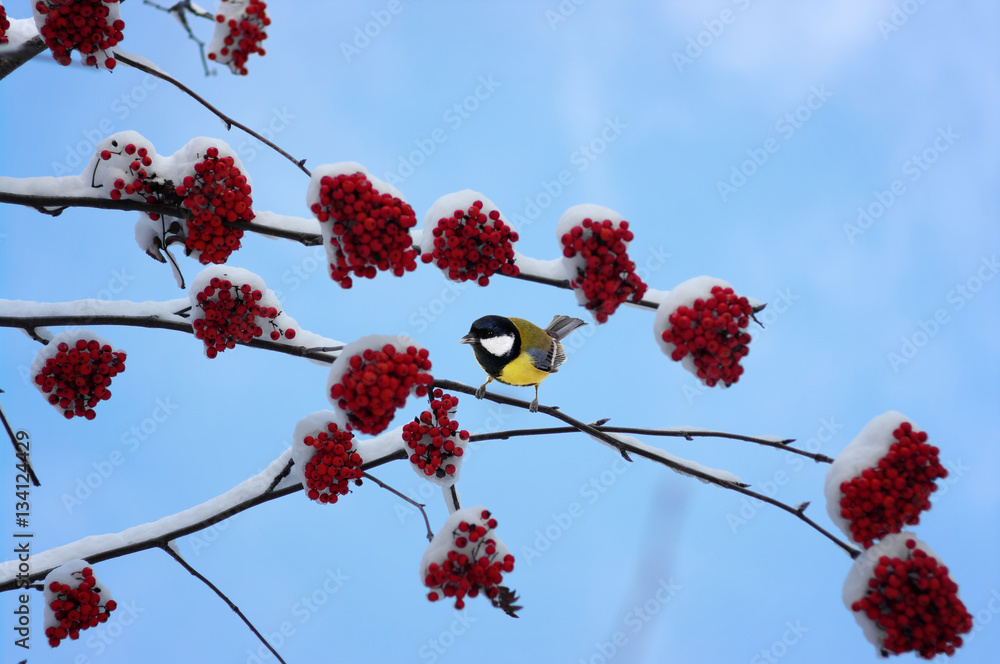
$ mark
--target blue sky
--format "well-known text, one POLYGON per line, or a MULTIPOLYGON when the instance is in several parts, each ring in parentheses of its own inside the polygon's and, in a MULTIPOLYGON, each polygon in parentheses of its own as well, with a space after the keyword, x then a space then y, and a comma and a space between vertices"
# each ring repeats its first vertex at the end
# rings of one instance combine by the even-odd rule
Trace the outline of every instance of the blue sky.
MULTIPOLYGON (((421 216, 439 196, 466 188, 482 191, 520 226, 520 252, 543 260, 559 255, 553 228, 563 210, 578 203, 604 204, 628 218, 637 237, 629 250, 650 286, 665 290, 693 276, 713 275, 769 305, 737 386, 707 390, 657 350, 650 312, 621 308, 606 325, 577 332, 566 366, 542 386, 540 399, 586 421, 605 417, 620 426, 689 426, 792 437, 833 457, 874 415, 896 408, 929 433, 951 474, 915 532, 946 561, 976 622, 973 636, 955 662, 995 662, 1000 651, 1000 492, 998 484, 998 161, 1000 10, 991 2, 441 3, 387 3, 273 3, 266 58, 251 58, 248 77, 203 77, 195 48, 170 18, 134 2, 124 6, 125 48, 154 60, 238 120, 263 131, 307 165, 353 160, 395 183, 421 216), (371 23, 368 44, 345 49, 371 23)), ((333 506, 313 506, 300 493, 267 504, 177 544, 189 561, 228 594, 292 663, 314 659, 413 662, 511 661, 614 662, 865 662, 876 657, 839 597, 850 562, 841 550, 791 516, 641 461, 629 465, 586 437, 568 435, 486 443, 469 454, 459 487, 466 505, 487 505, 518 562, 509 580, 526 607, 516 622, 478 600, 459 618, 445 603, 427 603, 416 570, 425 544, 421 520, 389 493, 367 484, 333 506)), ((255 349, 239 348, 207 361, 194 338, 169 331, 104 327, 96 331, 128 352, 127 366, 95 421, 64 421, 23 378, 39 344, 15 330, 2 331, 1 402, 16 427, 29 431, 42 487, 31 492, 36 551, 159 518, 212 498, 262 469, 286 447, 297 419, 326 407, 324 367, 255 349), (77 506, 64 498, 113 455, 124 460, 77 506)), ((253 179, 256 208, 305 217, 306 177, 288 162, 220 122, 175 89, 123 66, 110 74, 57 66, 42 55, 0 83, 0 175, 37 176, 80 172, 95 133, 135 129, 169 155, 196 136, 221 137, 237 150, 253 179)), ((229 263, 259 273, 303 327, 347 342, 367 333, 408 333, 430 350, 435 376, 479 385, 483 374, 458 340, 475 318, 495 312, 545 323, 554 313, 582 314, 571 293, 521 281, 495 278, 488 289, 451 286, 426 265, 402 279, 383 275, 344 291, 325 276, 317 249, 250 235, 229 263)), ((150 551, 95 566, 125 609, 109 624, 51 652, 41 638, 41 598, 35 598, 32 662, 253 661, 259 643, 218 599, 162 552, 150 551)), ((71 209, 56 219, 5 205, 0 208, 0 298, 46 301, 107 298, 139 301, 184 298, 165 267, 148 259, 133 243, 133 214, 71 209)), ((785 502, 814 501, 808 513, 829 528, 822 497, 825 468, 742 442, 658 440, 671 453, 726 470, 785 502)), ((461 397, 457 418, 469 430, 550 426, 550 419, 461 397)), ((426 501, 435 526, 447 516, 439 495, 398 462, 376 476, 426 501)), ((5 525, 13 520, 13 462, 3 474, 5 525)), ((0 652, 5 662, 24 657, 5 626, 0 652)), ((11 593, 0 598, 6 627, 14 605, 11 593)), ((529 390, 500 386, 500 393, 530 398, 529 390)), ((400 424, 424 407, 413 399, 400 424)), ((200 266, 183 259, 189 279, 200 266)))

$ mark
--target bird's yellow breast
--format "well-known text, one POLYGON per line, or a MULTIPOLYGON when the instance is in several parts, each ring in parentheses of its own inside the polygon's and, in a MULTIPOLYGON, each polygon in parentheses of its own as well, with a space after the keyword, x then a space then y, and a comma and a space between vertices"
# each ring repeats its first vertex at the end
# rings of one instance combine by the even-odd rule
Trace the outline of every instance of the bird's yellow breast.
POLYGON ((550 375, 548 372, 538 370, 534 365, 530 356, 523 351, 519 356, 505 366, 497 379, 503 383, 516 386, 525 386, 536 385, 550 375))

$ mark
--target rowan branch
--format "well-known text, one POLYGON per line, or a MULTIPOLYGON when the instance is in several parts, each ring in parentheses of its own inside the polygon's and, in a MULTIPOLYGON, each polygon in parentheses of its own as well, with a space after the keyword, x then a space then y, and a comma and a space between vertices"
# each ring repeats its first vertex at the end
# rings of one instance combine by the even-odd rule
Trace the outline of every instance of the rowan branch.
MULTIPOLYGON (((134 304, 138 310, 142 305, 123 301, 107 302, 95 300, 85 301, 58 303, 46 303, 45 308, 57 310, 52 314, 14 316, 0 315, 0 327, 18 328, 27 330, 45 326, 99 326, 103 325, 141 327, 156 329, 166 329, 194 335, 193 323, 174 314, 138 314, 134 315, 101 313, 69 313, 76 306, 89 306, 119 309, 127 304, 134 304), (65 308, 67 313, 62 313, 58 308, 65 308)), ((282 353, 330 364, 336 359, 336 355, 314 350, 306 346, 257 338, 247 342, 238 344, 282 353)), ((14 308, 11 300, 0 300, 0 313, 14 308)), ((163 303, 165 309, 171 309, 174 304, 185 300, 177 300, 163 303)), ((303 334, 303 340, 308 339, 303 334)))
POLYGON ((0 57, 0 81, 22 65, 29 61, 44 51, 46 47, 43 40, 38 34, 33 37, 19 46, 19 48, 5 51, 0 57))
MULTIPOLYGON (((771 447, 809 458, 818 463, 833 463, 834 459, 823 454, 813 453, 789 446, 796 439, 772 439, 725 432, 690 429, 667 429, 624 427, 614 427, 597 424, 594 428, 609 433, 617 433, 673 437, 680 437, 690 441, 698 437, 707 437, 729 439, 754 443, 759 445, 771 447)), ((522 436, 573 433, 580 431, 573 427, 552 427, 512 430, 470 435, 469 442, 477 442, 491 440, 505 440, 512 437, 522 436)))
MULTIPOLYGON (((41 580, 54 569, 72 558, 82 558, 93 564, 150 549, 166 547, 173 540, 201 531, 258 505, 301 491, 302 483, 269 490, 265 487, 274 479, 266 470, 212 500, 220 503, 218 511, 196 521, 185 523, 184 518, 187 513, 200 513, 199 506, 164 518, 156 522, 131 528, 113 535, 91 536, 73 543, 32 555, 32 569, 25 582, 41 580), (140 530, 145 533, 158 525, 162 531, 158 534, 129 542, 131 533, 140 530), (260 492, 250 497, 227 505, 227 499, 234 500, 243 494, 247 488, 260 486, 260 492), (102 539, 110 545, 105 548, 101 546, 102 539)), ((0 563, 0 593, 17 589, 20 581, 17 577, 18 560, 0 563)), ((397 450, 367 462, 361 466, 362 470, 368 470, 392 461, 408 458, 404 450, 397 450)), ((270 465, 279 463, 286 464, 291 450, 287 450, 270 465)))
POLYGON ((199 103, 225 123, 228 131, 234 126, 242 130, 274 150, 294 164, 310 178, 312 173, 304 166, 306 159, 297 160, 290 154, 252 129, 226 115, 183 83, 158 68, 148 66, 114 50, 113 55, 120 62, 161 79, 173 85, 199 103))
MULTIPOLYGON (((686 465, 659 449, 644 445, 633 439, 632 441, 614 436, 597 426, 585 424, 567 416, 555 408, 539 405, 538 411, 546 413, 565 421, 578 431, 585 433, 619 450, 625 458, 630 460, 627 454, 631 453, 664 465, 681 474, 692 476, 702 481, 755 498, 779 508, 799 518, 840 547, 854 559, 861 552, 839 539, 804 514, 804 508, 799 509, 747 488, 749 485, 719 477, 703 470, 686 465)), ((477 389, 451 380, 435 380, 432 387, 475 395, 477 389)), ((483 397, 497 403, 528 409, 528 402, 488 392, 483 397)))
POLYGON ((229 606, 232 611, 243 621, 252 632, 268 649, 279 662, 286 664, 285 661, 275 649, 259 631, 232 600, 208 579, 191 566, 180 554, 173 549, 170 543, 168 543, 159 547, 169 555, 193 576, 204 583, 208 587, 229 606))
MULTIPOLYGON (((34 486, 39 487, 40 482, 31 464, 29 450, 25 448, 22 439, 27 438, 27 434, 22 431, 14 432, 9 422, 1 403, 0 405, 0 419, 13 445, 16 458, 22 461, 26 468, 30 480, 34 486)), ((1 388, 0 393, 4 393, 1 388)))

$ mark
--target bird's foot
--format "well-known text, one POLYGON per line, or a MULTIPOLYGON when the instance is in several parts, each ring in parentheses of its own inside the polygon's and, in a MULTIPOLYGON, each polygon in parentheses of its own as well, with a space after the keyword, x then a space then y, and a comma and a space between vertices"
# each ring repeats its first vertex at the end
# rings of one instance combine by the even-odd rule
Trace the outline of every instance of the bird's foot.
POLYGON ((539 406, 537 397, 531 401, 529 405, 529 412, 534 413, 538 411, 539 406))
POLYGON ((485 395, 486 391, 486 386, 488 383, 482 385, 476 390, 475 395, 476 399, 483 399, 485 395))

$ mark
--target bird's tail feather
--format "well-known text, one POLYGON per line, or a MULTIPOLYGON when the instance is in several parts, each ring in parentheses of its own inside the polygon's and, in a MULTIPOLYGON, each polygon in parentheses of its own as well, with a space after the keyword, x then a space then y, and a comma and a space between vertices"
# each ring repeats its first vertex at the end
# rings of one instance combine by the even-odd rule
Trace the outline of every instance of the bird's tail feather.
POLYGON ((588 324, 584 320, 563 315, 556 315, 545 329, 546 333, 553 338, 560 341, 572 332, 580 327, 588 324))

